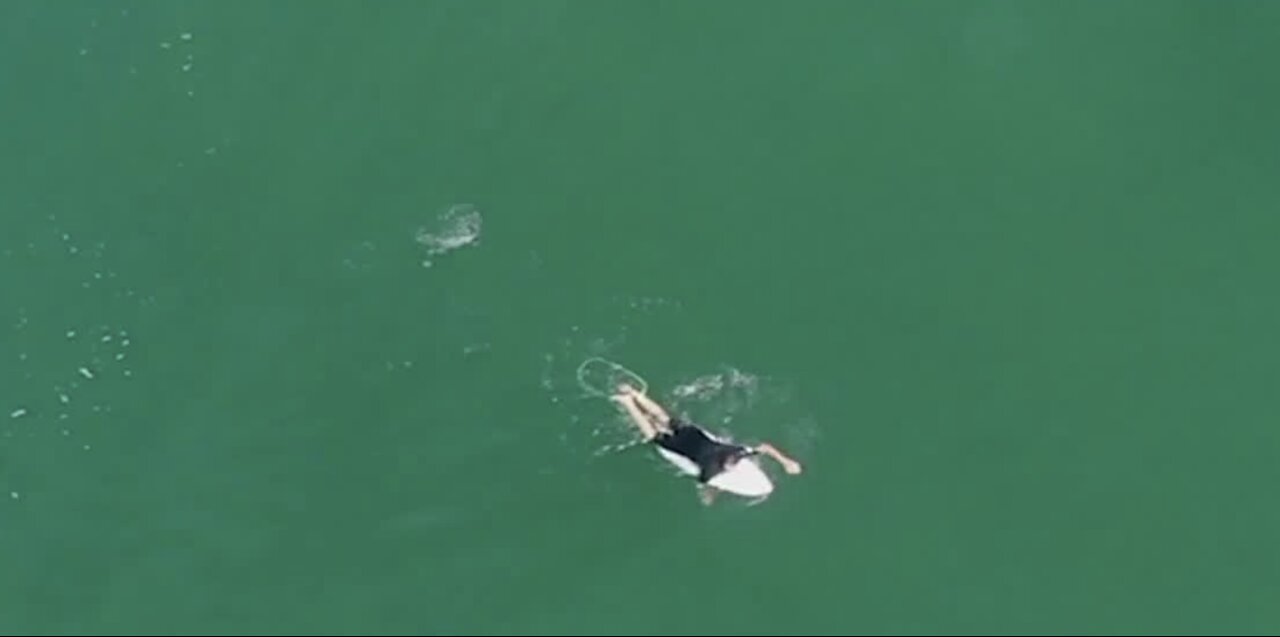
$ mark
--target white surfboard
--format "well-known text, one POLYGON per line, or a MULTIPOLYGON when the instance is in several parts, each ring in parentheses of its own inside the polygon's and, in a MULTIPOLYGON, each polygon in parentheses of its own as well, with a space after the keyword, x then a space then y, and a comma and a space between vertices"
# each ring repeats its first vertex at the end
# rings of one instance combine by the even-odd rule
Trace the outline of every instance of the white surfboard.
POLYGON ((720 473, 708 481, 709 485, 721 490, 747 497, 757 498, 769 495, 773 489, 773 484, 767 475, 760 467, 753 458, 742 458, 729 469, 720 473))
MULTIPOLYGON (((767 496, 773 491, 773 483, 753 458, 741 458, 728 470, 720 473, 708 481, 709 485, 720 490, 746 497, 755 498, 767 496)), ((687 476, 696 476, 700 473, 697 464, 685 457, 658 446, 657 451, 687 476)))
POLYGON ((700 470, 697 464, 688 458, 684 456, 671 451, 660 446, 657 446, 657 451, 666 459, 673 464, 684 474, 688 476, 699 476, 700 470))

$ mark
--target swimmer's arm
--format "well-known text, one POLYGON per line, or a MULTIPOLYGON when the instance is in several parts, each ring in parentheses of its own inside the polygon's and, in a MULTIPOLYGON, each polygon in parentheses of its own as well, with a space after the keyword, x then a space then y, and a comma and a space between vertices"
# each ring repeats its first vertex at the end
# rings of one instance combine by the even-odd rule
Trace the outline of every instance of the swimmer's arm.
POLYGON ((767 442, 756 446, 755 450, 770 457, 779 463, 788 474, 795 475, 802 473, 802 466, 796 461, 788 457, 775 447, 767 442))
POLYGON ((634 422, 641 430, 646 441, 651 441, 657 436, 658 432, 654 425, 650 422, 648 416, 643 412, 630 395, 614 395, 613 400, 622 406, 634 422))
POLYGON ((716 493, 716 489, 706 484, 699 484, 699 496, 702 503, 708 506, 714 503, 716 493))

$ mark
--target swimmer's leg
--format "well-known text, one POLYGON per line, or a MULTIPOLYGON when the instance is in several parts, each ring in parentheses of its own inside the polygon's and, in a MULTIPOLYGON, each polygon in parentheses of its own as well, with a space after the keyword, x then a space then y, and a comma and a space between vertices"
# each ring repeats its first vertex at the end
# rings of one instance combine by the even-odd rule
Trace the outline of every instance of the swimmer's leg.
POLYGON ((661 405, 646 395, 637 391, 633 388, 628 388, 629 390, 624 390, 638 405, 642 410, 654 418, 662 431, 669 431, 670 416, 661 405))
POLYGON ((660 432, 659 428, 651 421, 648 416, 640 407, 631 395, 615 395, 612 399, 624 408, 636 426, 641 429, 643 435, 646 442, 654 440, 660 432))

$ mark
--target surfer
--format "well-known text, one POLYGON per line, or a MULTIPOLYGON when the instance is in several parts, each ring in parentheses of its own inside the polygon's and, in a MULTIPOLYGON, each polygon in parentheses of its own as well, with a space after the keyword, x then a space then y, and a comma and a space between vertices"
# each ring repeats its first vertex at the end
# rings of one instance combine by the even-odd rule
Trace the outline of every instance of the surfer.
POLYGON ((700 485, 699 491, 703 502, 709 505, 714 499, 716 490, 724 490, 753 497, 767 496, 772 490, 772 485, 751 457, 761 454, 766 455, 778 462, 788 474, 796 475, 802 472, 801 465, 768 443, 751 446, 742 445, 722 439, 694 424, 672 416, 657 402, 628 384, 621 384, 612 397, 628 414, 636 426, 642 431, 645 441, 655 444, 660 454, 679 467, 685 474, 696 477, 700 485))

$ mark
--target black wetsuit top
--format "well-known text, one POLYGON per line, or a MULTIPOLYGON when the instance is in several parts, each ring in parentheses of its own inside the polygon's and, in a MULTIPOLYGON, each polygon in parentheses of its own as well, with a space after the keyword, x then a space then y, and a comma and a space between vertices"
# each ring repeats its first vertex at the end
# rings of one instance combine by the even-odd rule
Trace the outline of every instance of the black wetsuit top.
POLYGON ((654 441, 658 446, 687 458, 699 467, 698 481, 705 483, 724 470, 733 462, 743 457, 756 454, 755 449, 737 444, 721 442, 713 438, 700 427, 678 419, 672 419, 670 423, 670 431, 660 434, 654 441))

